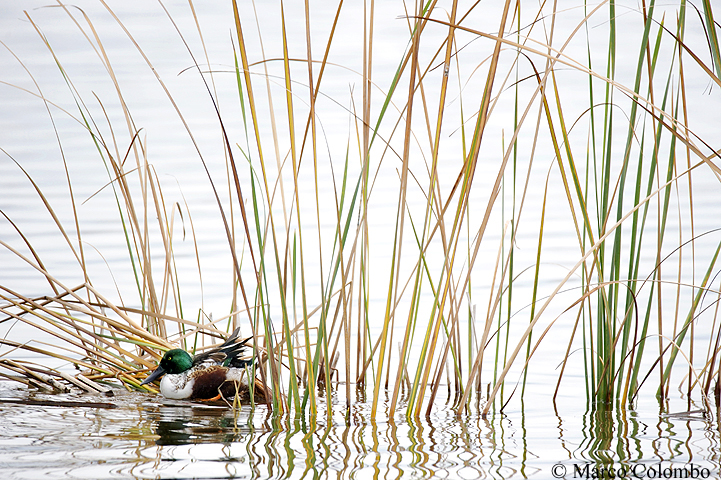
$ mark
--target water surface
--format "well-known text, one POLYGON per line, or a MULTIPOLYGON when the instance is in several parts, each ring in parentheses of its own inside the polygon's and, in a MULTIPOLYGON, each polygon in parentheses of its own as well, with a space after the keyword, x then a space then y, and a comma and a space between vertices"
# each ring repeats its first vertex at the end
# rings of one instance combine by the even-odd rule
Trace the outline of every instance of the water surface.
POLYGON ((690 468, 689 463, 717 475, 719 464, 719 433, 716 422, 699 412, 660 415, 657 406, 643 405, 625 412, 587 412, 564 401, 563 411, 555 411, 543 403, 549 399, 537 393, 533 405, 523 401, 521 409, 501 413, 493 412, 485 419, 472 410, 457 418, 451 405, 440 402, 428 418, 410 419, 398 414, 393 420, 370 421, 370 405, 357 401, 348 412, 337 398, 330 419, 322 409, 316 419, 269 416, 265 406, 244 406, 238 410, 181 402, 170 402, 153 395, 116 391, 116 397, 84 395, 42 395, 2 382, 1 399, 63 400, 109 403, 118 408, 55 407, 0 403, 0 463, 9 478, 160 478, 353 478, 365 479, 412 478, 551 478, 561 465, 569 472, 564 478, 581 478, 573 475, 574 468, 629 468, 650 477, 657 468, 690 468))

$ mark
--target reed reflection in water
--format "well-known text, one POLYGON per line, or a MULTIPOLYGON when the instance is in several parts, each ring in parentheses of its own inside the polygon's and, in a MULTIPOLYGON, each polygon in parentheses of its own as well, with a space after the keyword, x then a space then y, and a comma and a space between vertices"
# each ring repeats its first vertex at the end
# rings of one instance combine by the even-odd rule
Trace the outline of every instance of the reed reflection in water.
MULTIPOLYGON (((693 411, 661 416, 657 405, 643 405, 636 410, 586 411, 564 403, 564 412, 549 410, 543 402, 523 405, 507 414, 492 413, 485 420, 474 410, 457 419, 450 403, 440 406, 431 417, 416 419, 400 416, 376 422, 370 421, 370 404, 359 402, 347 412, 344 401, 335 402, 330 417, 325 412, 316 419, 268 416, 265 406, 235 410, 181 402, 169 402, 155 396, 118 392, 116 397, 66 396, 72 401, 103 402, 117 408, 75 408, 0 403, 0 461, 8 478, 358 478, 550 478, 554 464, 564 463, 571 479, 574 465, 619 468, 641 464, 646 467, 663 462, 702 465, 715 474, 719 472, 719 431, 716 423, 693 411)), ((32 394, 22 388, 2 388, 0 398, 55 402, 65 396, 32 394)))
POLYGON ((504 442, 497 443, 492 425, 492 419, 456 420, 450 408, 445 414, 417 420, 400 418, 383 422, 371 422, 365 403, 359 405, 345 415, 341 406, 333 413, 329 423, 327 415, 316 420, 303 418, 292 419, 267 417, 265 407, 258 407, 254 413, 245 408, 235 414, 204 409, 160 405, 146 414, 156 438, 153 445, 142 450, 140 455, 154 462, 142 466, 142 476, 172 470, 174 475, 205 475, 220 468, 217 474, 246 475, 261 478, 393 478, 404 476, 431 478, 478 478, 493 476, 489 470, 505 469, 504 477, 512 475, 515 470, 502 466, 504 442))

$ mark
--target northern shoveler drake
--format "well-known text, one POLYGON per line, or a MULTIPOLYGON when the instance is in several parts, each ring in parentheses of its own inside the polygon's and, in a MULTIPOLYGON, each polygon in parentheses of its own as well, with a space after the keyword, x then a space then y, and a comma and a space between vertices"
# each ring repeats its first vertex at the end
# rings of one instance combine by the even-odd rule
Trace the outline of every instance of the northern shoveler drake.
MULTIPOLYGON (((236 329, 224 343, 218 347, 195 356, 181 349, 171 349, 165 353, 158 366, 140 385, 145 385, 162 377, 160 384, 160 391, 163 396, 170 399, 213 401, 223 398, 233 398, 236 394, 240 395, 241 401, 249 399, 249 373, 245 367, 252 365, 253 359, 244 359, 239 357, 247 347, 247 343, 252 337, 238 342, 239 329, 236 329)), ((265 387, 254 379, 254 398, 257 403, 265 402, 265 387)))

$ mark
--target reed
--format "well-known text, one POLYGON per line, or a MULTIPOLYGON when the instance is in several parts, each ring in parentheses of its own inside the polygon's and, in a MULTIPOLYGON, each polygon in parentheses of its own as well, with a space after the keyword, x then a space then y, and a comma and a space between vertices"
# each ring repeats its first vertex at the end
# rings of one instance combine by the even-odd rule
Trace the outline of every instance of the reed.
MULTIPOLYGON (((721 328, 716 322, 719 225, 698 214, 721 174, 713 130, 704 125, 704 111, 716 98, 697 89, 700 83, 721 87, 718 33, 711 3, 627 6, 612 2, 566 9, 544 4, 541 8, 508 1, 499 6, 430 1, 405 5, 404 17, 390 21, 386 5, 337 3, 331 10, 278 2, 272 24, 251 4, 232 1, 232 75, 206 67, 185 36, 198 33, 207 65, 211 65, 200 22, 190 1, 197 32, 176 31, 213 107, 225 158, 225 178, 219 183, 172 93, 119 17, 114 17, 146 61, 193 142, 222 223, 233 278, 227 314, 217 319, 184 307, 175 249, 176 221, 189 228, 202 289, 201 251, 188 204, 166 196, 98 32, 89 17, 61 7, 94 47, 116 90, 125 125, 101 128, 48 41, 47 46, 76 100, 77 112, 63 111, 88 135, 109 175, 101 194, 112 192, 135 284, 134 301, 125 303, 96 290, 85 265, 80 221, 64 224, 29 173, 28 177, 84 275, 75 287, 67 287, 45 268, 30 239, 5 215, 29 255, 11 241, 1 240, 3 247, 46 276, 48 295, 29 299, 11 285, 1 285, 3 322, 23 322, 58 338, 55 346, 35 346, 7 338, 2 342, 78 364, 90 379, 116 379, 137 390, 144 373, 171 343, 202 350, 207 335, 221 337, 237 325, 253 336, 260 377, 272 391, 273 412, 315 415, 320 401, 330 416, 333 396, 371 403, 371 417, 430 413, 443 386, 460 414, 476 405, 485 414, 524 394, 539 356, 558 355, 550 362, 560 365, 555 390, 584 388, 590 408, 623 408, 644 391, 665 398, 674 384, 705 399, 719 386, 721 328), (221 103, 217 88, 231 77, 237 103, 221 103), (388 44, 403 35, 407 42, 388 66, 388 44), (567 379, 569 371, 584 376, 585 386, 567 379), (357 60, 353 65, 340 63, 349 48, 357 60), (355 86, 346 95, 338 93, 349 82, 355 86)), ((73 182, 66 166, 71 200, 73 182)))

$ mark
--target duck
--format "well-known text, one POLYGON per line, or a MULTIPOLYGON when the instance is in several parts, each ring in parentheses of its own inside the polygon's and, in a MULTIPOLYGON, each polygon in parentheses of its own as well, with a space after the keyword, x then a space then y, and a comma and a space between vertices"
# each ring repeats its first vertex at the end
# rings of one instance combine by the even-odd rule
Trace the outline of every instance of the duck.
MULTIPOLYGON (((235 398, 238 394, 241 402, 250 400, 251 395, 249 383, 250 373, 247 368, 253 365, 254 359, 241 358, 251 337, 238 341, 240 328, 236 328, 226 341, 218 347, 194 356, 182 349, 171 349, 164 354, 157 367, 140 385, 146 385, 160 379, 160 392, 165 398, 177 400, 192 400, 209 402, 235 398)), ((257 403, 265 402, 266 390, 259 380, 254 378, 253 400, 257 403)))

